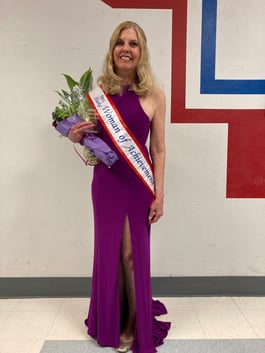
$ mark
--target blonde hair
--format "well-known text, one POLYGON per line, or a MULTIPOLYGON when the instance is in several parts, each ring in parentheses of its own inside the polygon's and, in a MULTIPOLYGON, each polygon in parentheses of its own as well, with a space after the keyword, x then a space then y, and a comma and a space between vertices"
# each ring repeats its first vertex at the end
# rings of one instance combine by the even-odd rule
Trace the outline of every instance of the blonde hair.
POLYGON ((115 66, 113 58, 113 51, 121 34, 123 30, 133 28, 137 34, 137 38, 139 42, 140 52, 141 53, 139 62, 136 69, 136 79, 135 83, 130 88, 135 91, 137 95, 142 96, 146 96, 150 94, 153 90, 155 85, 153 76, 149 61, 149 52, 147 46, 147 41, 146 36, 143 30, 137 23, 130 21, 126 21, 118 25, 114 31, 110 39, 109 50, 106 56, 104 64, 103 72, 102 76, 98 80, 103 86, 107 93, 112 94, 122 94, 123 89, 122 80, 120 76, 115 72, 115 66))

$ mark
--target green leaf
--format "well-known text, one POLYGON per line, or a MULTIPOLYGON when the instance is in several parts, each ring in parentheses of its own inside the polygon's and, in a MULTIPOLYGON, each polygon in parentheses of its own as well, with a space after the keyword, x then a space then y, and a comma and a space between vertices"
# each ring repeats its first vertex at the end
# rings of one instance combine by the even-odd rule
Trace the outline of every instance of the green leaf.
POLYGON ((66 74, 62 74, 65 78, 70 89, 70 92, 62 89, 61 91, 55 91, 60 97, 59 104, 55 109, 53 113, 54 119, 58 122, 78 112, 79 110, 84 113, 84 117, 86 114, 90 120, 91 109, 87 99, 83 99, 84 95, 92 88, 92 70, 90 67, 81 77, 79 82, 75 81, 71 76, 66 74))
POLYGON ((64 96, 68 98, 70 95, 71 94, 66 91, 62 89, 62 93, 63 91, 64 96))
POLYGON ((68 98, 70 95, 69 93, 66 97, 65 94, 62 93, 58 91, 54 91, 67 103, 70 104, 71 100, 68 98))
POLYGON ((65 78, 67 82, 68 86, 72 92, 74 86, 78 85, 78 82, 76 81, 70 76, 66 74, 62 74, 65 78))
POLYGON ((88 70, 81 76, 79 84, 82 90, 86 93, 92 88, 92 70, 90 67, 89 70, 88 70))

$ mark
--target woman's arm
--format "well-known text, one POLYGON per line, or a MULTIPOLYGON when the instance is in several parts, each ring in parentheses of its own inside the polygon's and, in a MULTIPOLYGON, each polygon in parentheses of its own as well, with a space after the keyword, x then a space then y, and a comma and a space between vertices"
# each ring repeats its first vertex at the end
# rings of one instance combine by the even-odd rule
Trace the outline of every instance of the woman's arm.
POLYGON ((154 108, 154 112, 153 117, 151 122, 150 139, 150 153, 152 161, 154 171, 155 191, 155 198, 151 205, 149 215, 149 223, 156 223, 163 214, 164 190, 165 159, 166 152, 165 143, 165 114, 166 106, 165 95, 163 91, 158 88, 153 94, 152 100, 154 108))

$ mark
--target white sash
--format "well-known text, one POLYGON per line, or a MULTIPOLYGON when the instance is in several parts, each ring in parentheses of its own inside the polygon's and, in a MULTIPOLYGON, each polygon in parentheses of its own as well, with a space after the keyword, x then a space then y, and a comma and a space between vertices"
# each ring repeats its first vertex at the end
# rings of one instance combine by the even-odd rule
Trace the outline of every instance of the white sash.
POLYGON ((132 133, 126 125, 114 104, 108 95, 104 92, 102 88, 98 86, 87 94, 87 97, 95 110, 104 128, 109 135, 115 145, 128 164, 152 194, 154 197, 154 179, 151 162, 142 149, 139 143, 132 133))

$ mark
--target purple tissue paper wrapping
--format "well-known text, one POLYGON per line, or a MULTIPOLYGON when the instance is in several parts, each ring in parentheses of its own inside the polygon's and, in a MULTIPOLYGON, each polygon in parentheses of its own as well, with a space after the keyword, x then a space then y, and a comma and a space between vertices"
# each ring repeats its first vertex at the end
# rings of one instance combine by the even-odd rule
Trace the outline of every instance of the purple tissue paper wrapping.
MULTIPOLYGON (((95 135, 91 133, 86 133, 79 143, 87 148, 98 158, 105 164, 110 168, 118 159, 116 153, 112 150, 110 148, 104 141, 95 135)), ((63 136, 67 137, 70 129, 76 124, 84 121, 76 114, 69 117, 54 125, 56 130, 62 134, 63 136)))

